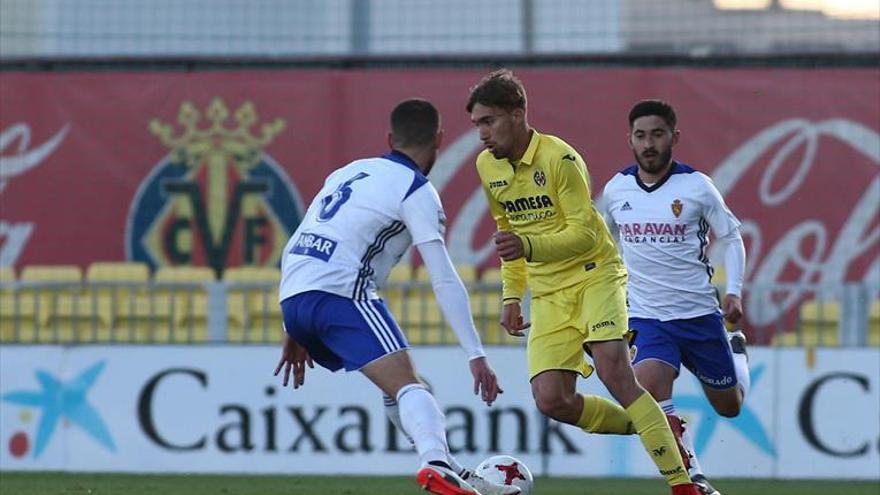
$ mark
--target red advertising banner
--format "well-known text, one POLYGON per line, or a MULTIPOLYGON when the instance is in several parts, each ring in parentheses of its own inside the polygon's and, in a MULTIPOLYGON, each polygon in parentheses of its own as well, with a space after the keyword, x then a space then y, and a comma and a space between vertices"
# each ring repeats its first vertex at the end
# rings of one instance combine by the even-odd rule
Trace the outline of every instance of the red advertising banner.
MULTIPOLYGON (((153 265, 194 264, 222 268, 243 264, 275 264, 286 240, 327 173, 353 159, 385 152, 388 111, 401 99, 415 95, 432 100, 441 111, 446 134, 441 156, 431 178, 440 192, 449 218, 448 242, 455 261, 484 267, 498 263, 489 242, 493 228, 473 164, 481 144, 464 108, 468 91, 484 71, 422 69, 345 71, 315 70, 176 73, 1 73, 0 82, 0 265, 73 263, 84 266, 94 261, 143 260, 153 265)), ((711 176, 742 223, 748 252, 748 283, 863 281, 880 270, 880 71, 873 69, 672 69, 518 69, 528 90, 530 123, 543 132, 558 135, 579 149, 588 163, 595 197, 614 172, 634 161, 625 141, 628 110, 637 99, 656 97, 670 101, 677 109, 682 136, 674 156, 711 176)))

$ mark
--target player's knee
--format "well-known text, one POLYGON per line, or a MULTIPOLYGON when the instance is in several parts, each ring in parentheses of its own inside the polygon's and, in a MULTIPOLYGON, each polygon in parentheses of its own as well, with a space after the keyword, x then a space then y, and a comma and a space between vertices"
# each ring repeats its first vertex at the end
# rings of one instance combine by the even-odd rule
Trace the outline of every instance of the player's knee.
POLYGON ((726 400, 719 403, 714 403, 713 407, 720 416, 727 418, 734 418, 738 416, 741 411, 741 403, 737 400, 726 400))
POLYGON ((535 395, 535 403, 540 412, 546 416, 558 420, 563 417, 567 417, 571 405, 566 398, 558 394, 553 394, 545 393, 535 395))

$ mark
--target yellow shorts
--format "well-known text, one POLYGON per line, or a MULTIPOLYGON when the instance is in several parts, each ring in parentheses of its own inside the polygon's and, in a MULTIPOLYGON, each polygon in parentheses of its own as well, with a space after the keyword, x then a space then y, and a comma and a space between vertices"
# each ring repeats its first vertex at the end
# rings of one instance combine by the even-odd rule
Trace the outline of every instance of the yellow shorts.
POLYGON ((608 268, 606 273, 569 287, 532 299, 530 309, 531 328, 528 338, 527 355, 530 380, 543 371, 554 370, 569 370, 579 373, 586 378, 593 372, 593 367, 586 360, 584 345, 593 342, 622 339, 628 330, 628 319, 626 303, 626 274, 624 270, 608 268))

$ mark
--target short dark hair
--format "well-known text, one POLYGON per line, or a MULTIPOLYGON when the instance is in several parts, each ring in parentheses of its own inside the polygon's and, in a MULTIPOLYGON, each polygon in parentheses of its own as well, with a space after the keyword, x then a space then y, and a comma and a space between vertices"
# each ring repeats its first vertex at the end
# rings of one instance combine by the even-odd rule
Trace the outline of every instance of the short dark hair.
POLYGON ((390 115, 390 126, 394 145, 400 147, 424 146, 432 142, 439 130, 439 113, 435 106, 426 100, 417 98, 401 101, 392 111, 390 115))
POLYGON ((667 124, 674 130, 676 128, 677 120, 675 111, 671 105, 663 100, 655 99, 648 99, 637 102, 632 108, 629 114, 629 124, 631 129, 636 119, 646 116, 658 116, 664 119, 667 124))
POLYGON ((517 108, 525 110, 527 103, 526 91, 521 81, 508 69, 499 69, 488 74, 475 86, 470 89, 470 93, 466 108, 467 112, 471 112, 476 103, 481 105, 499 107, 509 111, 517 108))

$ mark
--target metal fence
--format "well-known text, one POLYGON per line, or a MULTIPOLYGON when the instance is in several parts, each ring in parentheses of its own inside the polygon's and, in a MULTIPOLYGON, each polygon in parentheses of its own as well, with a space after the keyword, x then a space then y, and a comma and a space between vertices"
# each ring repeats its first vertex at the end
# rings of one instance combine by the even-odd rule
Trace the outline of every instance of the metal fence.
MULTIPOLYGON (((86 282, 82 283, 17 281, 0 285, 0 342, 29 344, 58 343, 140 343, 149 344, 252 343, 259 344, 279 342, 283 335, 276 283, 208 282, 151 282, 144 284, 86 282)), ((746 310, 752 320, 761 324, 745 330, 753 342, 764 345, 795 346, 840 346, 849 347, 880 346, 880 295, 877 287, 854 283, 839 285, 780 284, 771 286, 748 286, 745 293, 746 310)), ((448 327, 436 302, 429 282, 391 282, 383 291, 384 299, 413 345, 456 344, 455 335, 448 327)), ((471 281, 468 285, 475 324, 484 342, 491 345, 523 345, 523 340, 508 336, 500 326, 500 285, 496 282, 471 281)))
POLYGON ((720 54, 751 55, 821 53, 880 53, 880 2, 820 2, 801 0, 535 0, 273 0, 0 0, 0 59, 34 58, 243 57, 336 57, 429 56, 587 54, 682 54, 699 58, 720 54))

